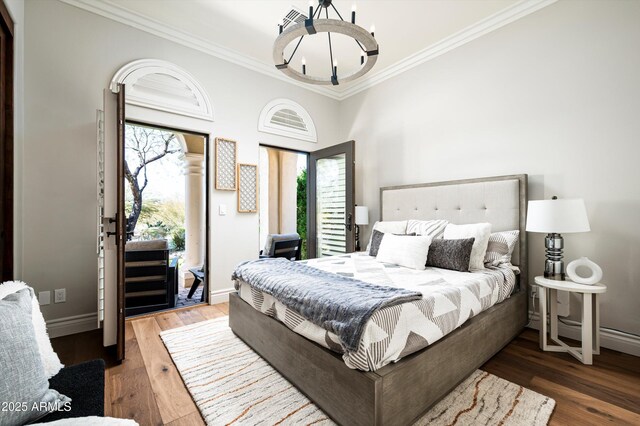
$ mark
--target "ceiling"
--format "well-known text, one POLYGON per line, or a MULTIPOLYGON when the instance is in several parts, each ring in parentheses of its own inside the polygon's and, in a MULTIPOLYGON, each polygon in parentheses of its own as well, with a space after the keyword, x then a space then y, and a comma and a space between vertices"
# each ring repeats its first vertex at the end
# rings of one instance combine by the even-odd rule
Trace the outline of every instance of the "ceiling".
MULTIPOLYGON (((100 0, 108 6, 143 16, 171 29, 194 36, 203 41, 238 53, 275 70, 273 59, 273 43, 278 34, 278 24, 292 7, 308 14, 308 0, 100 0)), ((520 3, 537 2, 528 0, 429 0, 334 0, 334 4, 345 20, 350 18, 352 4, 357 6, 357 24, 369 29, 371 25, 375 25, 375 35, 380 47, 378 62, 365 78, 371 79, 384 70, 402 63, 408 57, 431 47, 447 38, 520 3)), ((308 74, 328 77, 331 71, 326 34, 318 34, 304 39, 291 64, 299 68, 302 56, 306 61, 308 74)), ((360 65, 360 50, 353 40, 341 35, 333 35, 334 56, 338 61, 338 74, 350 72, 360 65)), ((327 89, 339 94, 349 90, 350 86, 359 83, 356 81, 327 89)), ((284 57, 288 57, 294 45, 290 45, 284 57)), ((331 10, 330 17, 334 17, 336 13, 331 10)))

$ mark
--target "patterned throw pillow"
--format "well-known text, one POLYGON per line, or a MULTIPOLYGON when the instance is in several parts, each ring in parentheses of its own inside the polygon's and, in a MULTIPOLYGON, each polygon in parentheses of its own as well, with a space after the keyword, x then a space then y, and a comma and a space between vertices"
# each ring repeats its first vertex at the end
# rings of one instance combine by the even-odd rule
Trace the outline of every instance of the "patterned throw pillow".
POLYGON ((407 228, 406 233, 414 233, 417 235, 428 235, 433 239, 442 238, 445 229, 448 223, 448 220, 409 220, 407 224, 407 228))
MULTIPOLYGON (((378 255, 379 248, 385 233, 377 230, 374 230, 372 234, 371 243, 369 251, 369 255, 375 257, 378 255)), ((410 234, 392 234, 399 236, 416 236, 415 232, 410 234)))
POLYGON ((492 233, 490 236, 488 245, 484 260, 485 264, 489 264, 495 266, 505 263, 510 263, 512 254, 518 241, 519 235, 519 230, 514 230, 512 231, 508 231, 492 233))
POLYGON ((455 239, 451 240, 443 239, 437 239, 432 241, 429 249, 426 266, 435 267, 463 272, 468 272, 472 249, 475 238, 469 238, 467 239, 455 239))

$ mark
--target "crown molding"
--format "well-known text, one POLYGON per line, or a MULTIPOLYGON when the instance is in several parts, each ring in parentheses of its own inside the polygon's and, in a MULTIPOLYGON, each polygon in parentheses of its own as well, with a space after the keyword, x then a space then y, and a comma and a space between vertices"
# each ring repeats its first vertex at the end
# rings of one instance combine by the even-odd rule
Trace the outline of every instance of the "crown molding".
POLYGON ((290 79, 277 70, 274 65, 265 63, 243 54, 196 36, 171 27, 156 20, 107 1, 83 0, 58 0, 61 2, 98 15, 176 43, 202 52, 207 54, 279 80, 337 100, 340 98, 339 93, 328 88, 316 87, 290 79))
POLYGON ((387 67, 380 71, 362 79, 341 92, 339 99, 342 100, 361 92, 433 59, 443 54, 528 15, 556 2, 558 0, 522 0, 438 42, 387 67))
POLYGON ((287 77, 276 69, 273 65, 262 62, 251 57, 196 36, 168 26, 158 21, 105 0, 100 1, 90 0, 58 0, 64 3, 115 21, 241 66, 279 80, 340 101, 359 93, 467 43, 509 24, 556 2, 558 0, 522 0, 468 27, 357 82, 340 91, 328 88, 306 84, 287 77))

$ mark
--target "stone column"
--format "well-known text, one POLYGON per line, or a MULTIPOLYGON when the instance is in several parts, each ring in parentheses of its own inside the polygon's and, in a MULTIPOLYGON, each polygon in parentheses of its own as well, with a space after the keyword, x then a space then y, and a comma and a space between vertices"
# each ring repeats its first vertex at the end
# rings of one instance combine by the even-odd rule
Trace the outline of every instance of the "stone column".
POLYGON ((204 260, 205 238, 204 232, 205 224, 205 203, 204 158, 204 154, 185 153, 184 171, 185 179, 185 255, 184 262, 182 266, 181 274, 184 278, 184 287, 190 287, 194 279, 193 275, 189 272, 189 268, 198 267, 202 265, 204 260))

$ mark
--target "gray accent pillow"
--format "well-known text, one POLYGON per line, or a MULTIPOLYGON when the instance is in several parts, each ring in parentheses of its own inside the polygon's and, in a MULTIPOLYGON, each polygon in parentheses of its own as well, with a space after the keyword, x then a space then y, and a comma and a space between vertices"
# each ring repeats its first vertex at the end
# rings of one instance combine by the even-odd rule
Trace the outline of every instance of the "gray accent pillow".
MULTIPOLYGON (((369 256, 377 257, 379 249, 381 243, 385 233, 377 230, 373 230, 371 239, 369 252, 369 256)), ((394 234, 392 235, 405 236, 416 236, 415 232, 408 234, 394 234)))
POLYGON ((49 388, 49 383, 43 367, 31 317, 31 306, 32 302, 30 289, 25 289, 9 295, 0 301, 0 403, 13 403, 14 406, 0 412, 0 426, 22 424, 34 421, 47 414, 56 407, 62 409, 65 404, 70 403, 71 399, 49 388))
POLYGON ((430 246, 427 258, 426 266, 435 267, 463 272, 469 271, 471 254, 475 238, 470 238, 466 239, 434 239, 430 246))

